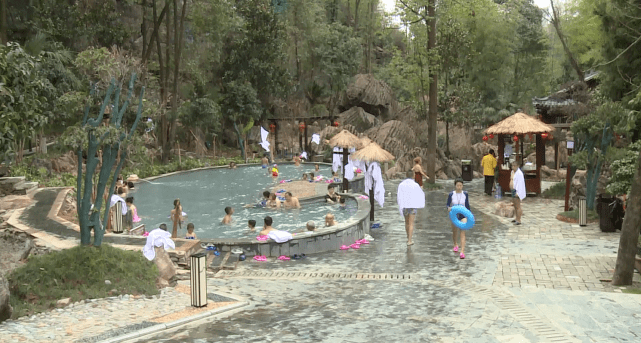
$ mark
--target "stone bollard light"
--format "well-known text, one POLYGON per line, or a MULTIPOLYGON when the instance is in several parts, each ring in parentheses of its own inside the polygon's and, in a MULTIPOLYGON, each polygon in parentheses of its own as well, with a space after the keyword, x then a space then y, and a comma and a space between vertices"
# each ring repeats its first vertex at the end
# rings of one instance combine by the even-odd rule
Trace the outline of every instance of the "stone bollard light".
POLYGON ((207 305, 207 282, 206 278, 207 264, 207 258, 205 253, 198 253, 191 255, 191 275, 190 279, 191 293, 191 305, 195 307, 202 307, 207 305))

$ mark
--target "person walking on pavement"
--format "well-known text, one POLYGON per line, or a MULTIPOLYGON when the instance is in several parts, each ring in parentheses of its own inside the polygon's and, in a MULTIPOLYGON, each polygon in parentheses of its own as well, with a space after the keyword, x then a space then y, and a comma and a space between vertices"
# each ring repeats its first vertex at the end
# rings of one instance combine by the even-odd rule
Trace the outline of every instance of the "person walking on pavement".
POLYGON ((524 179, 524 175, 520 168, 520 161, 515 161, 512 165, 513 172, 514 172, 512 184, 512 194, 513 202, 515 210, 515 218, 512 222, 516 225, 521 225, 522 207, 522 200, 526 198, 526 188, 524 179))
POLYGON ((399 184, 397 192, 397 201, 400 213, 404 216, 406 233, 407 235, 407 245, 410 246, 414 244, 412 238, 413 234, 415 217, 417 213, 417 209, 425 207, 425 195, 422 189, 414 179, 414 171, 410 170, 406 173, 407 179, 399 184))
POLYGON ((495 169, 497 165, 497 161, 494 155, 494 150, 490 149, 488 154, 484 156, 481 162, 481 165, 483 169, 483 173, 485 178, 485 193, 491 196, 494 184, 495 169))

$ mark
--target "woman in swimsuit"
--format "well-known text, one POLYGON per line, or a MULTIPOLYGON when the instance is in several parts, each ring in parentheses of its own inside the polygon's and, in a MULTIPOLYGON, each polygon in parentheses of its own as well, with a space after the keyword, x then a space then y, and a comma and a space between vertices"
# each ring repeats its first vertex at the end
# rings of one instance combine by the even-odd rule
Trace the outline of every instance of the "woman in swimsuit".
POLYGON ((422 168, 421 163, 422 162, 421 157, 416 157, 414 160, 415 165, 411 169, 414 173, 415 182, 419 184, 422 188, 423 186, 423 176, 429 180, 429 178, 424 172, 422 168))

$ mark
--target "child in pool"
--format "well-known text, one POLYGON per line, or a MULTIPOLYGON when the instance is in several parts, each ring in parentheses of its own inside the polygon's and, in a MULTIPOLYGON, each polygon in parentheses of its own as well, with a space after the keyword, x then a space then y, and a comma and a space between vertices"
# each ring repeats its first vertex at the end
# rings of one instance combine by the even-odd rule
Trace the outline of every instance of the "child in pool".
POLYGON ((325 226, 328 227, 334 226, 336 225, 335 216, 331 213, 327 213, 327 214, 325 217, 325 226))
POLYGON ((275 193, 271 193, 270 196, 270 198, 265 207, 270 208, 280 209, 281 207, 281 203, 279 199, 277 197, 275 193))
POLYGON ((248 204, 243 207, 249 208, 252 207, 260 208, 261 207, 266 207, 268 200, 269 202, 270 196, 270 192, 268 191, 264 191, 263 194, 263 199, 262 199, 256 204, 248 204))
POLYGON ((319 172, 320 171, 320 167, 319 164, 315 164, 315 172, 319 172))
POLYGON ((272 176, 274 177, 278 177, 279 173, 279 171, 277 167, 277 164, 274 164, 274 165, 271 171, 272 171, 272 176))
POLYGON ((127 197, 126 199, 126 203, 129 209, 132 213, 132 221, 133 223, 137 223, 141 221, 141 219, 137 214, 137 209, 135 205, 133 204, 134 198, 135 197, 127 197))
POLYGON ((339 182, 341 181, 340 177, 339 177, 337 172, 333 172, 332 177, 334 182, 339 182))
POLYGON ((196 235, 194 231, 195 228, 193 223, 188 223, 187 227, 187 231, 188 231, 185 238, 188 239, 197 239, 196 235))
POLYGON ((232 219, 232 215, 234 212, 232 207, 225 207, 225 209, 224 209, 226 214, 224 217, 222 221, 222 224, 227 224, 231 223, 232 219))
POLYGON ((256 221, 254 220, 248 220, 248 227, 250 230, 251 231, 255 231, 256 221))
POLYGON ((261 160, 263 170, 264 169, 266 169, 269 163, 269 161, 267 157, 265 156, 263 156, 261 160))
POLYGON ((339 200, 339 209, 341 210, 345 210, 346 208, 346 201, 345 197, 340 197, 339 200))
POLYGON ((303 173, 302 178, 303 181, 309 180, 308 179, 307 173, 303 173))
MULTIPOLYGON (((451 211, 453 206, 464 206, 470 211, 469 198, 468 193, 463 191, 463 179, 455 179, 455 190, 449 193, 447 203, 448 211, 451 211)), ((454 247, 453 249, 454 253, 459 251, 459 244, 457 244, 457 233, 460 233, 460 260, 465 258, 464 250, 465 252, 465 230, 461 230, 452 223, 452 235, 454 247)), ((464 223, 468 220, 462 214, 458 214, 457 217, 462 222, 464 223)))
POLYGON ((180 199, 175 199, 174 202, 174 208, 171 212, 171 213, 170 217, 173 223, 172 236, 172 238, 177 238, 177 231, 179 226, 181 230, 182 228, 183 214, 182 209, 183 209, 180 202, 180 199))

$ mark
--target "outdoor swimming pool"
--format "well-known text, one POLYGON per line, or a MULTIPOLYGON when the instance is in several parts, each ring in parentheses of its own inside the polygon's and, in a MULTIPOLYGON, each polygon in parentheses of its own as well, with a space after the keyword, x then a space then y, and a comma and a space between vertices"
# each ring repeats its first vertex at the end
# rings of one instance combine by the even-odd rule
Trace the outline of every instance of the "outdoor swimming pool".
MULTIPOLYGON (((187 220, 183 225, 183 229, 179 230, 178 237, 184 237, 186 232, 186 222, 193 222, 198 239, 254 237, 263 225, 263 218, 270 215, 274 221, 273 226, 280 230, 294 231, 304 228, 307 221, 314 220, 318 228, 324 226, 324 217, 329 211, 334 214, 338 223, 354 215, 357 209, 356 201, 348 198, 346 210, 340 210, 337 205, 332 205, 321 202, 310 204, 303 204, 302 209, 296 210, 291 209, 278 211, 264 208, 244 208, 244 204, 254 204, 262 198, 262 192, 278 185, 280 180, 292 179, 299 180, 304 172, 314 172, 314 164, 304 164, 298 167, 291 164, 279 165, 280 176, 276 180, 267 175, 267 171, 259 166, 240 167, 234 170, 225 168, 209 169, 178 174, 159 178, 149 182, 144 181, 137 183, 135 190, 129 194, 135 198, 134 203, 138 209, 138 213, 149 232, 164 222, 171 231, 172 225, 169 215, 173 207, 174 199, 179 198, 183 207, 183 211, 187 213, 187 220), (224 209, 227 205, 234 208, 233 222, 228 226, 220 223, 225 214, 224 209), (257 232, 248 231, 247 221, 251 219, 256 220, 257 232)), ((331 176, 331 167, 322 165, 320 174, 326 177, 331 176)))

